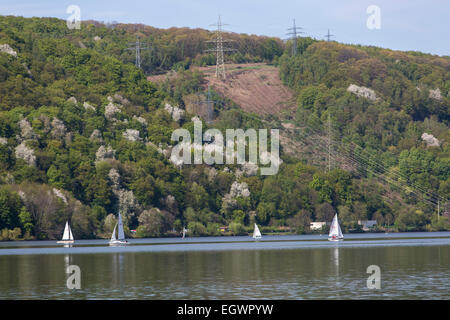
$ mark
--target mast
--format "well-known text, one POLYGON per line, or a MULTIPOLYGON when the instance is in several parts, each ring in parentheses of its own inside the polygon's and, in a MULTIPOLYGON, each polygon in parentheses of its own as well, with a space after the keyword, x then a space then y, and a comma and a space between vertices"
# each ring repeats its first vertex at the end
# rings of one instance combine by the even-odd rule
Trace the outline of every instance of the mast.
POLYGON ((69 233, 69 240, 74 240, 73 234, 71 229, 70 225, 68 225, 69 233))
POLYGON ((336 215, 336 222, 338 229, 338 238, 343 238, 343 236, 338 220, 337 213, 336 215))

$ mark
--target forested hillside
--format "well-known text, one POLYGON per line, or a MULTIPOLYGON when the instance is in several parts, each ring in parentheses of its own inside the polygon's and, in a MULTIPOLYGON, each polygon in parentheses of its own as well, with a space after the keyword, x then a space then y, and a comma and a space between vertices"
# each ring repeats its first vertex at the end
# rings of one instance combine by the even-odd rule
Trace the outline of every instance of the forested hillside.
MULTIPOLYGON (((187 69, 191 65, 202 66, 215 63, 215 53, 205 53, 205 50, 213 48, 212 44, 207 42, 215 39, 214 31, 199 29, 181 28, 159 29, 144 25, 128 24, 105 24, 94 21, 83 22, 81 29, 68 29, 64 20, 35 18, 29 19, 15 17, 6 19, 11 33, 14 30, 35 33, 29 35, 30 39, 37 38, 64 38, 79 47, 92 49, 104 55, 116 58, 127 63, 135 63, 135 51, 133 46, 138 38, 142 46, 150 49, 141 51, 141 66, 145 74, 157 74, 172 69, 187 69)), ((280 39, 267 37, 243 34, 227 33, 225 38, 232 41, 229 46, 237 50, 227 57, 231 62, 240 63, 270 61, 282 55, 284 45, 280 39)), ((8 33, 4 33, 7 38, 8 33)))
MULTIPOLYGON (((420 207, 426 203, 431 207, 448 202, 450 163, 449 151, 450 87, 450 59, 416 52, 399 52, 381 48, 345 45, 334 42, 319 42, 305 37, 299 44, 300 53, 294 57, 286 53, 279 59, 280 75, 285 84, 294 89, 297 95, 297 109, 293 124, 317 129, 323 134, 328 135, 328 127, 333 144, 331 152, 335 152, 337 165, 348 165, 362 178, 368 178, 381 177, 388 196, 395 198, 392 192, 396 190, 401 193, 405 203, 420 207)), ((426 209, 420 208, 407 219, 413 225, 425 217, 426 209)), ((408 215, 402 215, 399 207, 394 213, 397 222, 408 215)))
MULTIPOLYGON (((427 198, 417 197, 401 188, 386 190, 371 173, 363 174, 357 170, 343 170, 336 165, 330 172, 309 164, 307 160, 281 154, 283 163, 275 176, 261 176, 254 167, 243 165, 178 165, 170 160, 171 133, 180 126, 193 131, 192 115, 184 111, 183 98, 192 93, 204 93, 203 73, 187 69, 192 65, 214 64, 214 56, 203 53, 205 40, 210 40, 213 34, 206 30, 175 29, 162 30, 140 25, 117 25, 113 27, 93 22, 83 24, 80 30, 69 30, 63 20, 42 18, 0 17, 0 239, 54 239, 60 237, 66 220, 70 220, 75 238, 109 237, 119 211, 123 214, 128 237, 135 228, 137 237, 175 235, 186 225, 192 235, 219 235, 219 226, 228 226, 231 234, 241 234, 252 229, 253 222, 261 224, 263 233, 287 226, 298 232, 310 232, 309 221, 330 221, 335 212, 339 213, 344 231, 359 231, 358 220, 376 219, 381 227, 387 225, 397 230, 441 230, 450 228, 450 221, 443 216, 437 222, 436 209, 427 198), (155 47, 143 61, 143 70, 135 68, 133 51, 125 50, 137 35, 155 47), (146 75, 169 70, 178 70, 177 79, 156 85, 146 80, 146 75)), ((355 143, 389 169, 398 170, 412 181, 403 182, 422 186, 446 199, 450 196, 450 166, 448 140, 450 58, 305 40, 297 57, 289 57, 290 48, 277 39, 244 35, 230 34, 240 51, 229 58, 236 63, 264 61, 279 65, 281 78, 297 95, 298 109, 291 121, 295 126, 321 129, 330 113, 336 140, 355 143), (433 135, 434 140, 422 141, 423 132, 433 135)), ((243 112, 234 102, 213 92, 212 96, 216 103, 214 128, 279 128, 282 119, 273 116, 261 117, 243 112)))

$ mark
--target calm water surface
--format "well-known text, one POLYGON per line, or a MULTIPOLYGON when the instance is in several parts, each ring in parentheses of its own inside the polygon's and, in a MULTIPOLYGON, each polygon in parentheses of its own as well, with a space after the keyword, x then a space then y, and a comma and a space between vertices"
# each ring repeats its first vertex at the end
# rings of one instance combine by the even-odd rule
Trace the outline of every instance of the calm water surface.
POLYGON ((328 242, 325 235, 281 236, 264 236, 259 242, 247 237, 169 238, 162 239, 132 239, 130 245, 125 247, 108 247, 108 240, 79 240, 71 247, 64 247, 53 241, 0 242, 0 299, 450 299, 450 232, 426 233, 364 234, 345 235, 345 241, 338 243, 328 242), (66 269, 68 265, 78 265, 81 271, 81 290, 69 290, 66 285, 67 276, 66 269), (366 273, 368 265, 378 265, 381 270, 381 289, 367 289, 367 280, 370 274, 366 273))

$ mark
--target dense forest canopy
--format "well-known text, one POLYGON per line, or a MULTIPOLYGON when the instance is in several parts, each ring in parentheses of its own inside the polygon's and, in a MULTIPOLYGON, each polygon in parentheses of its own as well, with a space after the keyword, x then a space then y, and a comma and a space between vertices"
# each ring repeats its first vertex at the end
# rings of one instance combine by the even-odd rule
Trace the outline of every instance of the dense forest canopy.
MULTIPOLYGON (((66 220, 70 220, 75 238, 110 237, 119 210, 124 217, 127 235, 133 229, 139 237, 177 234, 185 225, 192 235, 219 235, 219 226, 228 226, 231 234, 241 234, 251 230, 254 222, 261 224, 263 233, 287 226, 299 233, 310 232, 310 221, 330 221, 337 211, 345 232, 361 230, 357 220, 377 219, 379 228, 386 226, 400 230, 449 230, 450 222, 444 215, 437 220, 436 208, 427 197, 419 197, 406 189, 383 185, 372 175, 336 167, 328 172, 307 162, 282 153, 283 163, 277 176, 262 176, 252 167, 237 165, 176 165, 170 159, 171 133, 177 128, 193 129, 191 117, 182 107, 183 96, 194 93, 204 93, 202 72, 189 70, 189 66, 215 64, 215 56, 204 52, 206 41, 214 38, 213 32, 199 29, 175 28, 163 30, 141 25, 106 25, 95 22, 84 22, 80 30, 68 30, 65 21, 51 18, 1 17, 0 22, 0 188, 0 236, 2 240, 23 238, 54 239, 60 236, 66 220), (142 69, 135 67, 133 51, 125 50, 136 37, 154 47, 142 55, 142 69), (158 84, 148 82, 145 75, 171 70, 179 72, 175 81, 158 84)), ((300 40, 298 54, 291 58, 290 43, 285 44, 279 39, 239 34, 227 34, 239 51, 228 56, 235 63, 266 61, 279 66, 281 79, 296 92, 297 108, 293 124, 321 128, 330 115, 337 140, 358 145, 365 152, 385 166, 385 176, 393 170, 408 178, 404 185, 419 185, 447 200, 450 194, 449 119, 450 59, 411 52, 400 52, 370 47, 352 46, 304 38, 300 40), (432 135, 434 139, 431 144, 422 140, 423 132, 432 135), (348 90, 354 84, 357 91, 348 90)), ((264 118, 244 112, 233 102, 212 92, 216 115, 215 129, 279 127, 281 121, 275 114, 264 118)))
MULTIPOLYGON (((212 44, 207 42, 215 39, 215 32, 202 29, 179 28, 159 29, 148 26, 136 24, 105 24, 93 21, 84 21, 80 29, 67 29, 66 21, 53 18, 41 18, 3 17, 2 38, 5 43, 13 42, 19 49, 30 49, 36 42, 43 39, 66 40, 78 47, 92 49, 102 55, 112 57, 126 63, 135 63, 135 52, 133 46, 138 38, 142 46, 150 49, 141 51, 141 67, 146 74, 160 73, 173 68, 177 69, 181 67, 187 69, 191 64, 201 66, 215 64, 215 58, 214 53, 205 54, 205 50, 213 48, 212 44)), ((262 36, 231 33, 225 33, 224 37, 232 42, 228 45, 237 51, 226 57, 229 61, 237 63, 271 61, 283 53, 284 44, 280 39, 262 36)), ((51 47, 55 49, 56 43, 51 47)))

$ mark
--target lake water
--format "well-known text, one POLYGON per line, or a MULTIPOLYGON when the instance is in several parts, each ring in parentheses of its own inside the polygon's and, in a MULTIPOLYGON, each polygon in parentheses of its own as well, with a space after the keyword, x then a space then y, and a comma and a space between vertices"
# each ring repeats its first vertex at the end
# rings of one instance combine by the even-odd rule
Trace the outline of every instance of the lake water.
POLYGON ((218 237, 196 238, 130 239, 131 245, 123 247, 110 247, 107 240, 79 240, 71 247, 64 247, 52 241, 0 242, 0 299, 450 299, 450 231, 427 233, 355 234, 344 235, 346 240, 338 243, 327 241, 327 235, 265 236, 258 242, 249 237, 218 237), (81 289, 67 289, 66 281, 70 275, 65 271, 70 264, 79 266, 81 273, 81 289), (369 289, 366 282, 371 274, 366 270, 371 264, 380 267, 380 289, 369 289))

